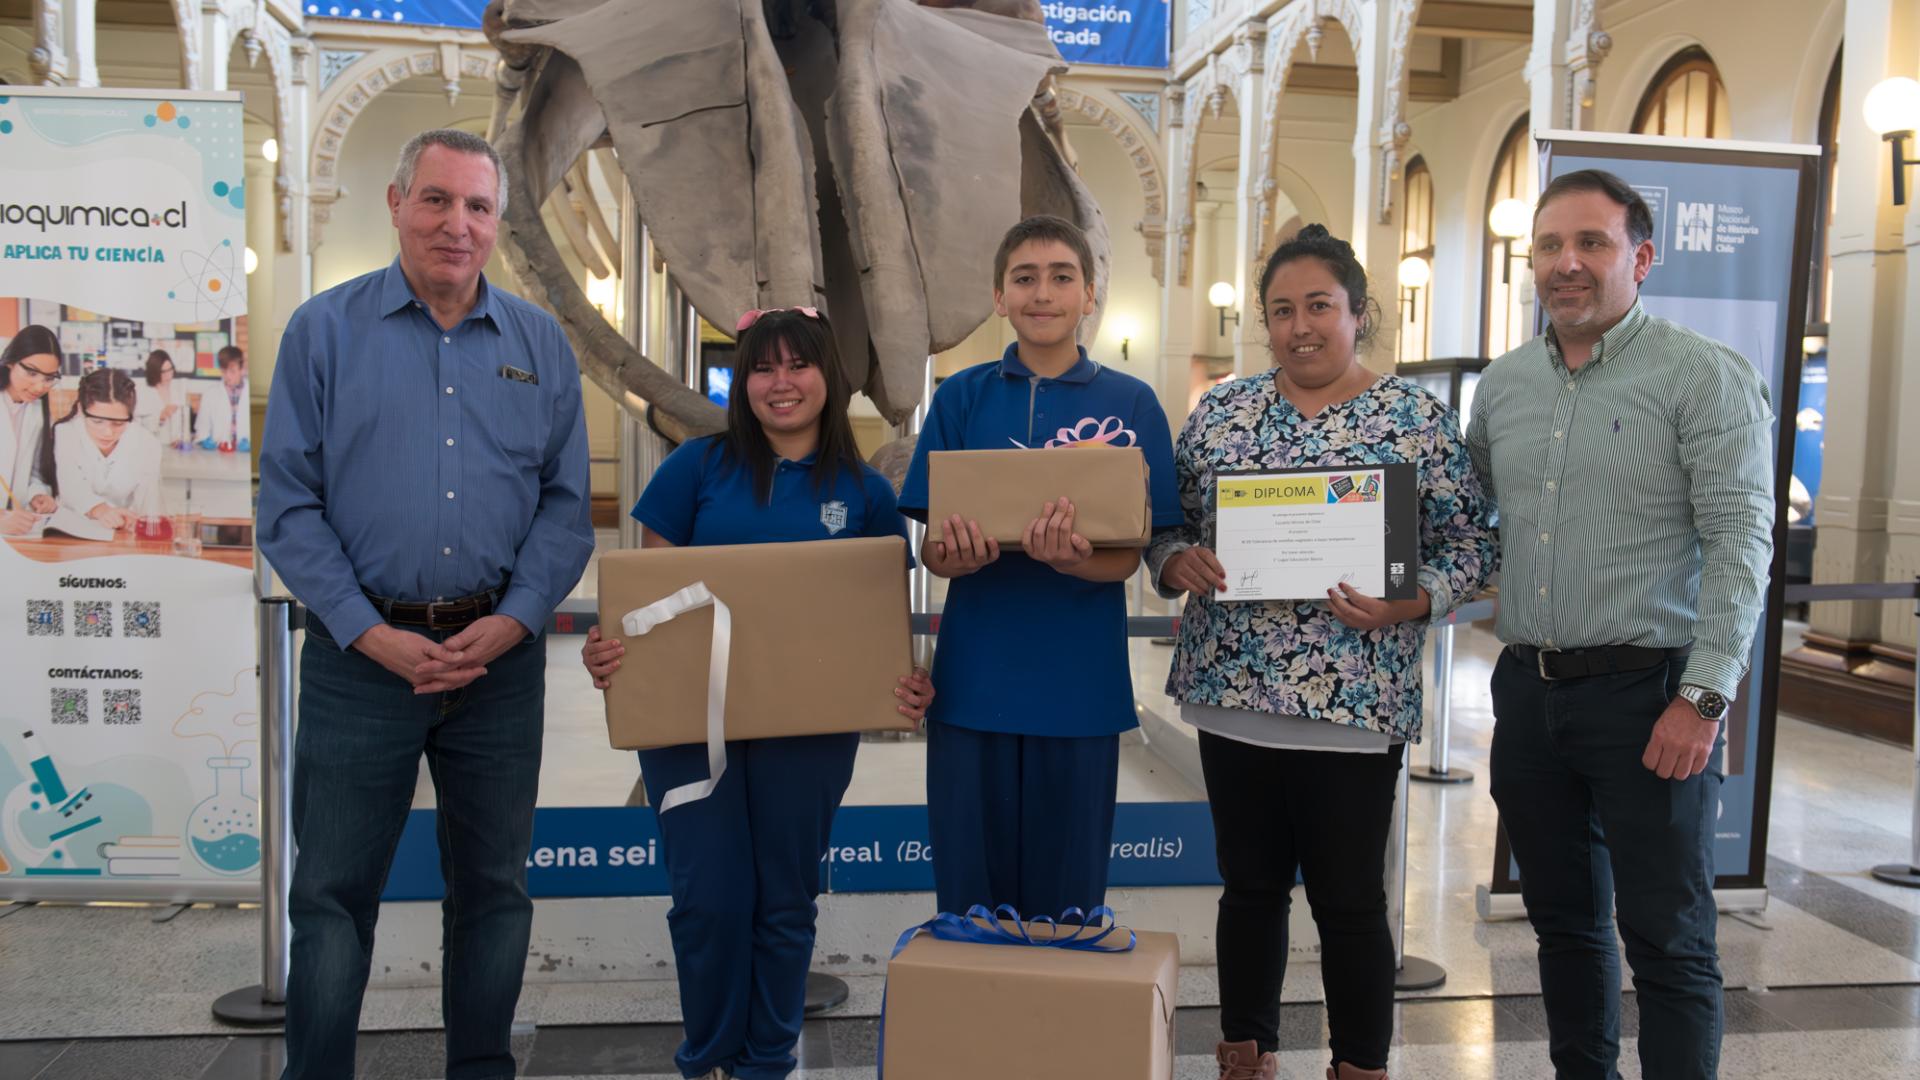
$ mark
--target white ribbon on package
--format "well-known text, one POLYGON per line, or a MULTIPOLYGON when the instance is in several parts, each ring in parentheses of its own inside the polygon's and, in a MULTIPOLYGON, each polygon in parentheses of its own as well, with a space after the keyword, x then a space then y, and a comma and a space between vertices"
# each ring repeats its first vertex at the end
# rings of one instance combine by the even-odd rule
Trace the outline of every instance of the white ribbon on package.
POLYGON ((660 800, 657 813, 662 814, 678 806, 705 798, 714 791, 725 771, 727 762, 724 719, 731 641, 731 615, 729 606, 714 596, 704 582, 697 582, 665 598, 627 613, 622 619, 622 627, 628 636, 640 636, 679 616, 711 605, 714 610, 708 677, 706 738, 709 778, 672 788, 660 800))

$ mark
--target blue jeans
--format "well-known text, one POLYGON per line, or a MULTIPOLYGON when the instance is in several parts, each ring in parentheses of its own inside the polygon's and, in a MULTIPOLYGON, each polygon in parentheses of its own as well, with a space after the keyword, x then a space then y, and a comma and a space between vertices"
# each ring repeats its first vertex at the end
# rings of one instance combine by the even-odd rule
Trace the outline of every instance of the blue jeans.
POLYGON ((442 1009, 446 1030, 447 1080, 511 1077, 516 1073, 508 1039, 528 953, 532 907, 524 882, 541 752, 545 664, 543 637, 516 644, 488 665, 488 673, 459 691, 424 696, 364 655, 343 649, 310 617, 302 653, 298 727, 295 739, 292 824, 297 853, 289 901, 292 928, 286 1033, 288 1062, 283 1080, 350 1078, 381 893, 414 796, 420 757, 425 753, 437 794, 441 872, 448 886, 443 906, 442 1009))
MULTIPOLYGON (((816 899, 833 819, 850 781, 859 744, 858 733, 729 741, 727 770, 709 797, 676 806, 658 816, 673 903, 667 917, 677 965, 685 1038, 674 1058, 684 1076, 702 1076, 719 1066, 740 1080, 779 1080, 794 1071, 815 937, 816 899)), ((650 802, 657 807, 668 790, 709 776, 704 743, 638 752, 650 802)))
POLYGON ((1088 912, 1105 902, 1115 810, 1119 756, 1119 736, 1057 737, 987 732, 935 721, 928 723, 927 774, 928 816, 937 906, 941 912, 965 913, 971 905, 1011 905, 1026 918, 1058 917, 1074 906, 1088 912))
POLYGON ((1713 767, 1683 782, 1661 779, 1641 763, 1655 723, 1676 693, 1684 661, 1671 661, 1648 670, 1549 682, 1505 650, 1491 680, 1496 725, 1491 752, 1491 789, 1520 870, 1522 894, 1539 942, 1539 964, 1552 1060, 1559 1080, 1615 1080, 1619 1046, 1621 986, 1614 913, 1639 998, 1639 1056, 1647 1080, 1709 1080, 1717 1075, 1723 1024, 1721 976, 1717 960, 1712 848, 1722 774, 1713 767))

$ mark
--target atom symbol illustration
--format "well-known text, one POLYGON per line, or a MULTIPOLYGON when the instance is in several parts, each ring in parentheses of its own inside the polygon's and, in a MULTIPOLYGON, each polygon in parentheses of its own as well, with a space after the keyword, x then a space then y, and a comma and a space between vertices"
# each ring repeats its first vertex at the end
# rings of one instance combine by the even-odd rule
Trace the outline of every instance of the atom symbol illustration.
POLYGON ((239 296, 233 284, 240 279, 238 255, 230 240, 224 240, 213 253, 182 251, 177 260, 186 273, 167 293, 169 299, 193 305, 195 322, 226 318, 239 296))

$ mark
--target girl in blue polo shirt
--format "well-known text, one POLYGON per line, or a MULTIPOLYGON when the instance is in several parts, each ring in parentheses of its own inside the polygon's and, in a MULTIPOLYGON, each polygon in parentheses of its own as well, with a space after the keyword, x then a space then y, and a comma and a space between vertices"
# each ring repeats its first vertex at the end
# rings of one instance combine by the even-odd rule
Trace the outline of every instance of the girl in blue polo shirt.
MULTIPOLYGON (((945 690, 929 715, 927 773, 928 809, 937 899, 941 911, 964 912, 971 904, 1009 904, 1030 918, 1104 902, 1116 792, 1120 733, 1137 726, 1127 652, 1124 583, 1140 565, 1137 549, 1093 549, 1072 528, 1074 508, 1062 497, 1038 508, 1021 549, 1002 550, 970 521, 930 522, 921 558, 931 571, 951 580, 938 638, 935 674, 945 690)), ((1076 343, 1077 326, 1095 308, 1090 247, 1079 228, 1057 217, 1039 216, 1020 221, 1004 238, 993 267, 996 311, 1013 325, 1017 339, 1000 360, 967 369, 945 380, 932 400, 900 498, 901 511, 924 521, 929 507, 928 454, 944 450, 1060 447, 1089 439, 1142 448, 1148 465, 1154 526, 1181 525, 1166 415, 1148 384, 1093 362, 1076 343)))
MULTIPOLYGON (((819 872, 834 815, 852 777, 858 734, 728 741, 726 769, 711 796, 674 807, 659 818, 673 902, 668 921, 677 963, 685 1036, 675 1060, 684 1076, 776 1080, 793 1072, 813 943, 819 872)), ((810 307, 750 312, 738 322, 737 374, 724 434, 688 441, 661 463, 631 514, 643 525, 643 547, 789 542, 907 534, 888 480, 860 460, 847 413, 848 392, 826 320, 810 307)), ((704 744, 639 751, 643 780, 655 806, 669 789, 708 777, 704 744)), ((624 651, 621 641, 602 639, 595 627, 582 654, 596 687, 605 688, 624 651)), ((918 720, 934 694, 924 670, 899 679, 900 713, 918 720)), ((767 677, 778 677, 781 657, 760 658, 767 677)))

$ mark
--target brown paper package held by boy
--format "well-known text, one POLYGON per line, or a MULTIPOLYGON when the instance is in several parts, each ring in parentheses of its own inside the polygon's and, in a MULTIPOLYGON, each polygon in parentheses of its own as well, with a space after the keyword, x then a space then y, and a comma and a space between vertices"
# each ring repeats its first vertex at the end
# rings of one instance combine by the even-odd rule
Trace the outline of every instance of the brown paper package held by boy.
MULTIPOLYGON (((1178 937, 1168 933, 1138 932, 1136 948, 1124 953, 947 941, 921 934, 887 965, 883 1076, 888 1080, 984 1080, 988 1078, 1088 1077, 1103 1080, 1171 1080, 1173 1064, 1173 1027, 1178 975, 1178 937)), ((1030 923, 1029 931, 1039 938, 1048 928, 1030 923)))
POLYGON ((604 554, 599 560, 599 616, 602 635, 624 639, 627 651, 605 694, 610 745, 623 750, 705 742, 714 608, 691 610, 636 636, 622 626, 625 616, 702 581, 731 611, 732 628, 725 707, 727 740, 878 730, 911 730, 915 723, 897 712, 896 681, 912 669, 904 541, 895 536, 810 542, 622 550, 604 554))
POLYGON ((1146 460, 1140 448, 1076 444, 1054 449, 936 451, 929 454, 929 521, 936 536, 939 524, 956 514, 978 522, 982 534, 1006 546, 1019 546, 1027 528, 1045 503, 1065 496, 1075 504, 1075 531, 1096 547, 1142 547, 1150 540, 1152 521, 1146 460))

